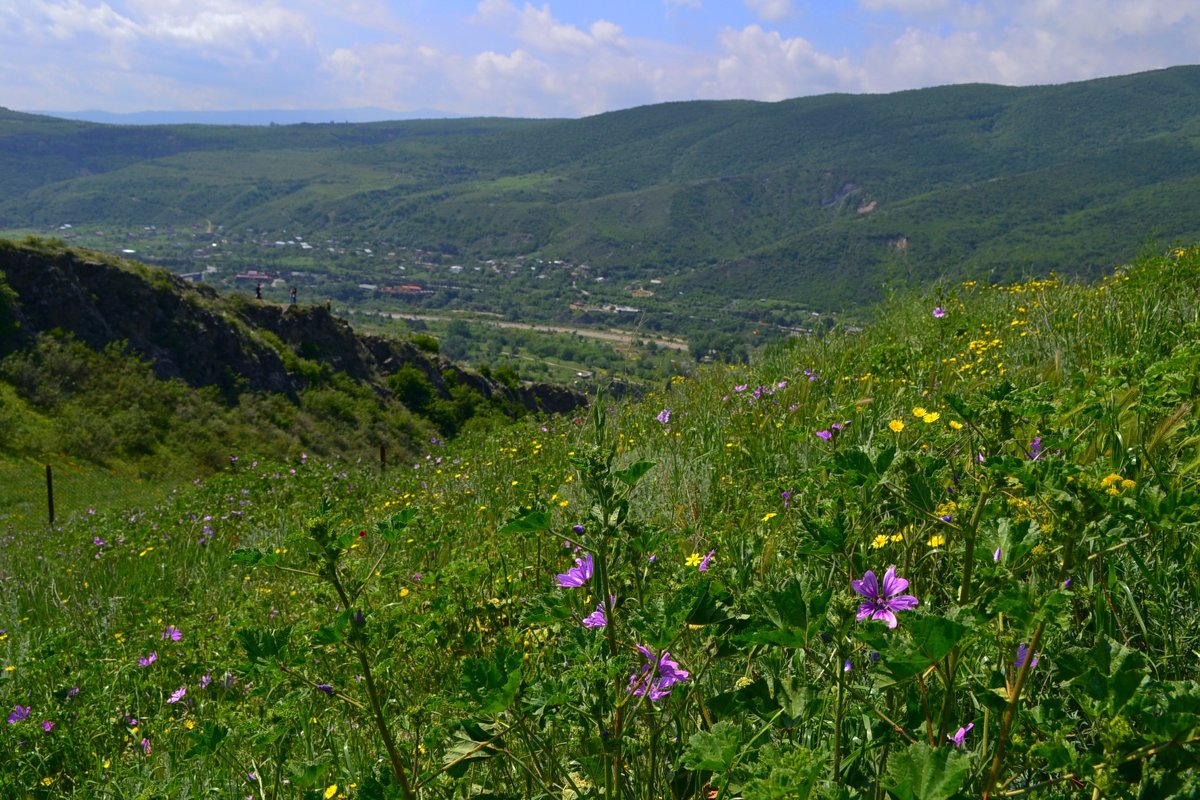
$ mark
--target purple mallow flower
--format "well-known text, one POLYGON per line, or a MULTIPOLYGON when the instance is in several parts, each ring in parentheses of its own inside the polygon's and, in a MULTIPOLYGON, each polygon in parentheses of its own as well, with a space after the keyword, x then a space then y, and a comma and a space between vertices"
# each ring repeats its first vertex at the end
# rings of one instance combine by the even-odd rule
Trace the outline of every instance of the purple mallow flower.
POLYGON ((147 667, 154 663, 157 659, 157 654, 153 651, 146 656, 138 659, 138 665, 142 667, 147 667))
MULTIPOLYGON (((597 604, 595 610, 589 615, 582 620, 582 625, 586 627, 595 629, 607 626, 607 618, 605 614, 604 604, 602 602, 597 604)), ((615 605, 615 599, 610 599, 611 603, 615 605)))
POLYGON ((816 432, 816 436, 826 441, 830 441, 833 437, 833 433, 829 430, 822 430, 816 432))
MULTIPOLYGON (((1029 656, 1029 649, 1027 644, 1023 643, 1018 646, 1014 667, 1020 669, 1024 668, 1026 660, 1029 656)), ((1038 666, 1038 657, 1035 652, 1029 662, 1029 669, 1038 666)))
POLYGON ((909 586, 909 580, 895 577, 895 567, 889 567, 884 577, 881 588, 873 571, 867 570, 861 580, 851 580, 852 589, 867 600, 860 605, 856 620, 876 619, 885 622, 889 628, 895 628, 898 623, 895 612, 913 609, 918 603, 917 597, 910 595, 899 595, 909 586))
POLYGON ((29 716, 31 709, 27 706, 22 706, 18 704, 7 718, 7 723, 11 725, 22 721, 29 716))
POLYGON ((43 720, 41 724, 44 732, 48 733, 52 731, 55 726, 55 722, 50 720, 43 720))
POLYGON ((593 561, 590 553, 585 553, 582 558, 575 558, 576 566, 561 574, 555 576, 559 586, 564 587, 580 587, 593 576, 593 561))
POLYGON ((946 313, 944 307, 938 306, 933 309, 932 314, 935 318, 943 318, 946 313))
POLYGON ((663 408, 656 417, 657 421, 665 425, 669 423, 672 412, 671 409, 663 408))
POLYGON ((178 702, 184 698, 186 694, 186 686, 181 686, 169 696, 166 702, 171 704, 178 702))
POLYGON ((165 639, 169 639, 173 641, 180 641, 182 638, 182 632, 176 627, 171 625, 166 628, 161 635, 161 638, 165 639))
POLYGON ((974 727, 973 723, 969 723, 966 727, 961 727, 953 734, 947 734, 947 739, 952 742, 957 749, 963 746, 965 737, 974 727))
POLYGON ((689 672, 680 668, 678 663, 671 659, 669 652, 665 651, 656 658, 653 652, 644 646, 638 645, 644 660, 639 670, 630 676, 628 690, 637 696, 648 695, 653 702, 669 695, 671 687, 677 683, 685 682, 690 676, 689 672))

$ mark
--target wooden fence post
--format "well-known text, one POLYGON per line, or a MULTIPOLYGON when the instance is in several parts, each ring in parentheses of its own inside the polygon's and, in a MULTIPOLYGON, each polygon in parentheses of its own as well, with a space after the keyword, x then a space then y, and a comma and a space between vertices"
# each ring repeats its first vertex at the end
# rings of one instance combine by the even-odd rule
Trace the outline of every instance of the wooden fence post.
POLYGON ((51 467, 48 463, 45 467, 47 493, 48 513, 49 525, 53 526, 55 518, 52 471, 51 467))

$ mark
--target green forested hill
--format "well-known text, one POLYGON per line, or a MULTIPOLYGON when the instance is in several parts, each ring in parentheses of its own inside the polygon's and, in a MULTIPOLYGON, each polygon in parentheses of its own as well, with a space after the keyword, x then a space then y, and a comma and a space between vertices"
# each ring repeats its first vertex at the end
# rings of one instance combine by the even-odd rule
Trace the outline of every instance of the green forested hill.
POLYGON ((1050 271, 1089 273, 1132 257, 1149 239, 1163 243, 1200 236, 1200 220, 1192 211, 1200 186, 1200 67, 1181 67, 1136 75, 1045 87, 955 86, 868 96, 830 95, 770 103, 737 101, 668 103, 573 120, 474 119, 252 128, 208 126, 103 126, 2 111, 0 121, 0 228, 47 227, 65 223, 116 226, 210 223, 232 229, 320 231, 479 256, 532 254, 619 269, 622 278, 669 277, 670 287, 728 297, 772 296, 819 308, 837 308, 877 298, 891 281, 923 281, 946 275, 1000 280, 1050 271))

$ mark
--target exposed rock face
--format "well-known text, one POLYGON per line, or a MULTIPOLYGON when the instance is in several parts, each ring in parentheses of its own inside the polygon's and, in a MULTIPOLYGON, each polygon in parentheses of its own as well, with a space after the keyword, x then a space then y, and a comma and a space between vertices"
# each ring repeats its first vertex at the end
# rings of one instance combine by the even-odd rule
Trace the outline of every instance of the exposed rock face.
POLYGON ((440 394, 447 394, 445 372, 488 397, 497 393, 532 410, 563 413, 587 404, 586 396, 562 387, 533 384, 515 391, 422 350, 407 342, 358 334, 322 306, 278 306, 220 295, 209 286, 188 282, 164 270, 120 261, 103 255, 58 248, 15 245, 0 240, 0 271, 18 299, 10 312, 18 327, 0 346, 0 355, 41 332, 61 328, 97 350, 120 340, 150 363, 161 378, 180 378, 193 386, 217 386, 228 398, 246 390, 293 393, 305 386, 304 376, 288 370, 275 338, 296 356, 321 363, 387 393, 386 377, 409 363, 424 371, 440 394))

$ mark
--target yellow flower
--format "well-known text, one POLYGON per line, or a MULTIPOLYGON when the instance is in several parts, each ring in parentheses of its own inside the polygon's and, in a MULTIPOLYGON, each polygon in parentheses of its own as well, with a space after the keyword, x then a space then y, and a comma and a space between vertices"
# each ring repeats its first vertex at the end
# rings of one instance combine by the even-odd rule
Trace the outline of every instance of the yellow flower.
POLYGON ((184 722, 185 727, 189 730, 195 729, 195 720, 189 719, 184 722))
POLYGON ((330 800, 337 794, 338 790, 337 784, 332 784, 327 787, 324 793, 325 800, 330 800))
POLYGON ((884 534, 879 534, 873 540, 870 546, 874 549, 880 549, 886 546, 889 540, 888 536, 884 534))
POLYGON ((912 408, 912 413, 914 417, 923 418, 928 412, 923 406, 917 406, 912 408))
POLYGON ((889 428, 894 432, 898 433, 904 430, 905 425, 903 421, 899 419, 892 419, 888 424, 889 428))
POLYGON ((928 546, 935 548, 945 544, 945 537, 939 534, 934 534, 927 542, 928 546))
POLYGON ((410 592, 410 591, 407 587, 403 587, 400 591, 400 597, 406 597, 410 592))
POLYGON ((950 427, 955 430, 960 430, 964 427, 962 423, 958 421, 954 420, 950 420, 949 423, 950 427))
POLYGON ((940 419, 940 412, 930 412, 922 416, 922 421, 927 424, 932 424, 940 419))
POLYGON ((769 512, 761 520, 765 522, 768 521, 778 515, 776 512, 769 512))
POLYGON ((701 557, 698 552, 695 552, 686 559, 685 565, 689 567, 693 567, 698 566, 701 562, 701 557))

